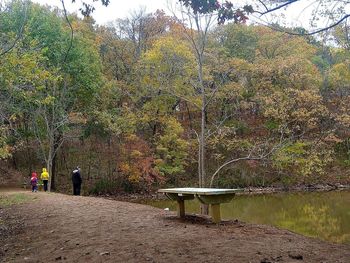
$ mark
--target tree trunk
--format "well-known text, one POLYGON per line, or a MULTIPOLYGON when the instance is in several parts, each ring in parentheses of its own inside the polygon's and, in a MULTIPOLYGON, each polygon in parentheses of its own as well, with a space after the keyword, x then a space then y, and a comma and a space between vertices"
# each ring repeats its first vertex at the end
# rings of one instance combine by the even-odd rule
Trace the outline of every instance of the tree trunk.
POLYGON ((52 149, 51 160, 51 170, 49 173, 51 179, 50 180, 50 190, 56 190, 56 183, 55 185, 56 179, 56 174, 57 174, 56 170, 57 164, 56 165, 57 159, 57 152, 60 145, 60 143, 62 136, 63 135, 59 134, 55 136, 54 137, 54 141, 52 149))
POLYGON ((52 165, 51 152, 49 155, 49 158, 46 163, 46 167, 48 174, 49 172, 48 188, 48 192, 52 191, 51 190, 52 178, 51 174, 52 170, 52 165))
MULTIPOLYGON (((32 147, 31 149, 29 139, 28 135, 25 136, 25 141, 26 145, 25 146, 27 154, 27 159, 26 157, 27 163, 28 173, 30 177, 34 169, 33 170, 34 157, 31 151, 32 151, 32 147)), ((29 116, 25 116, 24 121, 24 125, 25 133, 28 134, 29 133, 29 129, 27 120, 29 119, 29 116)))
POLYGON ((205 187, 206 183, 206 179, 205 160, 205 151, 206 143, 205 139, 206 123, 206 97, 204 84, 203 79, 203 69, 202 65, 203 57, 199 54, 198 61, 198 71, 199 83, 201 91, 202 104, 201 111, 201 129, 199 143, 200 151, 200 166, 199 164, 201 177, 200 182, 200 187, 205 187))
POLYGON ((51 174, 50 173, 51 181, 51 185, 50 189, 52 190, 56 190, 55 178, 56 176, 56 163, 57 157, 56 153, 53 157, 52 161, 51 174))
MULTIPOLYGON (((205 150, 206 144, 205 136, 206 130, 206 101, 207 103, 204 84, 203 79, 203 68, 202 66, 203 58, 201 54, 198 58, 198 72, 199 82, 201 90, 202 99, 201 116, 201 127, 199 149, 200 147, 199 153, 200 151, 200 159, 199 157, 200 163, 199 167, 200 169, 200 186, 201 188, 206 187, 206 171, 205 166, 206 154, 205 150)), ((201 204, 201 214, 206 215, 210 214, 209 213, 209 209, 208 205, 204 204, 201 204)))
POLYGON ((51 190, 53 180, 52 175, 52 163, 54 155, 54 149, 53 151, 54 145, 53 139, 50 139, 49 143, 50 143, 49 147, 49 151, 47 160, 46 165, 47 166, 46 168, 49 175, 48 186, 48 192, 52 191, 51 190))
MULTIPOLYGON (((201 118, 201 126, 200 145, 200 164, 201 178, 201 182, 200 187, 202 188, 206 187, 206 179, 205 160, 205 156, 206 158, 205 151, 205 147, 206 143, 205 138, 206 118, 205 110, 206 112, 205 106, 206 100, 205 95, 205 93, 203 97, 202 95, 203 102, 201 118)), ((201 214, 206 215, 210 214, 209 213, 209 208, 207 204, 201 204, 201 214)))
POLYGON ((201 121, 201 125, 200 144, 200 164, 201 178, 200 187, 205 187, 206 185, 206 180, 205 162, 205 143, 206 145, 205 136, 205 110, 203 106, 202 108, 201 121))
POLYGON ((199 137, 198 140, 198 187, 200 187, 201 189, 202 185, 202 181, 201 177, 202 179, 201 170, 201 145, 199 137))

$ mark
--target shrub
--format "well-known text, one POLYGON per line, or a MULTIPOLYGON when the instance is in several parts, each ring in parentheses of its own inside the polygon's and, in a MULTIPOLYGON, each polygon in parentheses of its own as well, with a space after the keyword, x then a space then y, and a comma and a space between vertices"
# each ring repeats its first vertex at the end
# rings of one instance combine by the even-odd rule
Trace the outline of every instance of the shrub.
POLYGON ((116 192, 117 190, 117 184, 116 182, 112 180, 107 178, 103 178, 103 179, 98 180, 94 185, 89 191, 90 194, 100 195, 103 194, 112 194, 116 192))

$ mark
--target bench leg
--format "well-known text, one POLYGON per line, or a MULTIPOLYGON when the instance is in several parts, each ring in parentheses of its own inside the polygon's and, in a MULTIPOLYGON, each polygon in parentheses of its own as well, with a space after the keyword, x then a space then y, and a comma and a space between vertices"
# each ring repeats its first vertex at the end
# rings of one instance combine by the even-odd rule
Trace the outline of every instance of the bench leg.
POLYGON ((220 208, 220 204, 211 204, 211 211, 212 221, 215 223, 220 223, 221 221, 220 208))
POLYGON ((178 206, 178 211, 177 209, 178 215, 180 218, 184 218, 185 216, 185 205, 184 200, 177 200, 178 206))

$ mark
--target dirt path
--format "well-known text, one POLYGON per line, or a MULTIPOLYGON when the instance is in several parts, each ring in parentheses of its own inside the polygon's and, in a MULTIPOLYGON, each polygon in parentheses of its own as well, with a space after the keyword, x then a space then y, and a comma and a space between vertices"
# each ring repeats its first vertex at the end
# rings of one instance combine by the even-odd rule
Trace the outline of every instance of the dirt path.
POLYGON ((34 202, 22 204, 0 209, 0 222, 11 225, 23 223, 23 226, 8 237, 0 237, 0 244, 2 248, 0 255, 0 262, 157 262, 307 262, 350 262, 350 246, 344 245, 331 244, 295 234, 285 230, 280 230, 273 227, 230 222, 217 226, 200 219, 194 223, 195 217, 190 217, 185 221, 178 220, 173 213, 148 206, 131 203, 88 197, 78 197, 49 193, 33 193, 27 192, 26 195, 33 195, 37 197, 34 202))

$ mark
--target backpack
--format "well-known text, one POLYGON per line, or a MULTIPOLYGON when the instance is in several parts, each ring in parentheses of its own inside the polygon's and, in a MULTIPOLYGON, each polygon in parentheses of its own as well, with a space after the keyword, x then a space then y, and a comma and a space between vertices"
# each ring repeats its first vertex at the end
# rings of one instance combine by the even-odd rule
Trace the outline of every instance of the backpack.
POLYGON ((38 180, 37 177, 31 177, 31 185, 35 185, 33 186, 37 185, 38 180))

